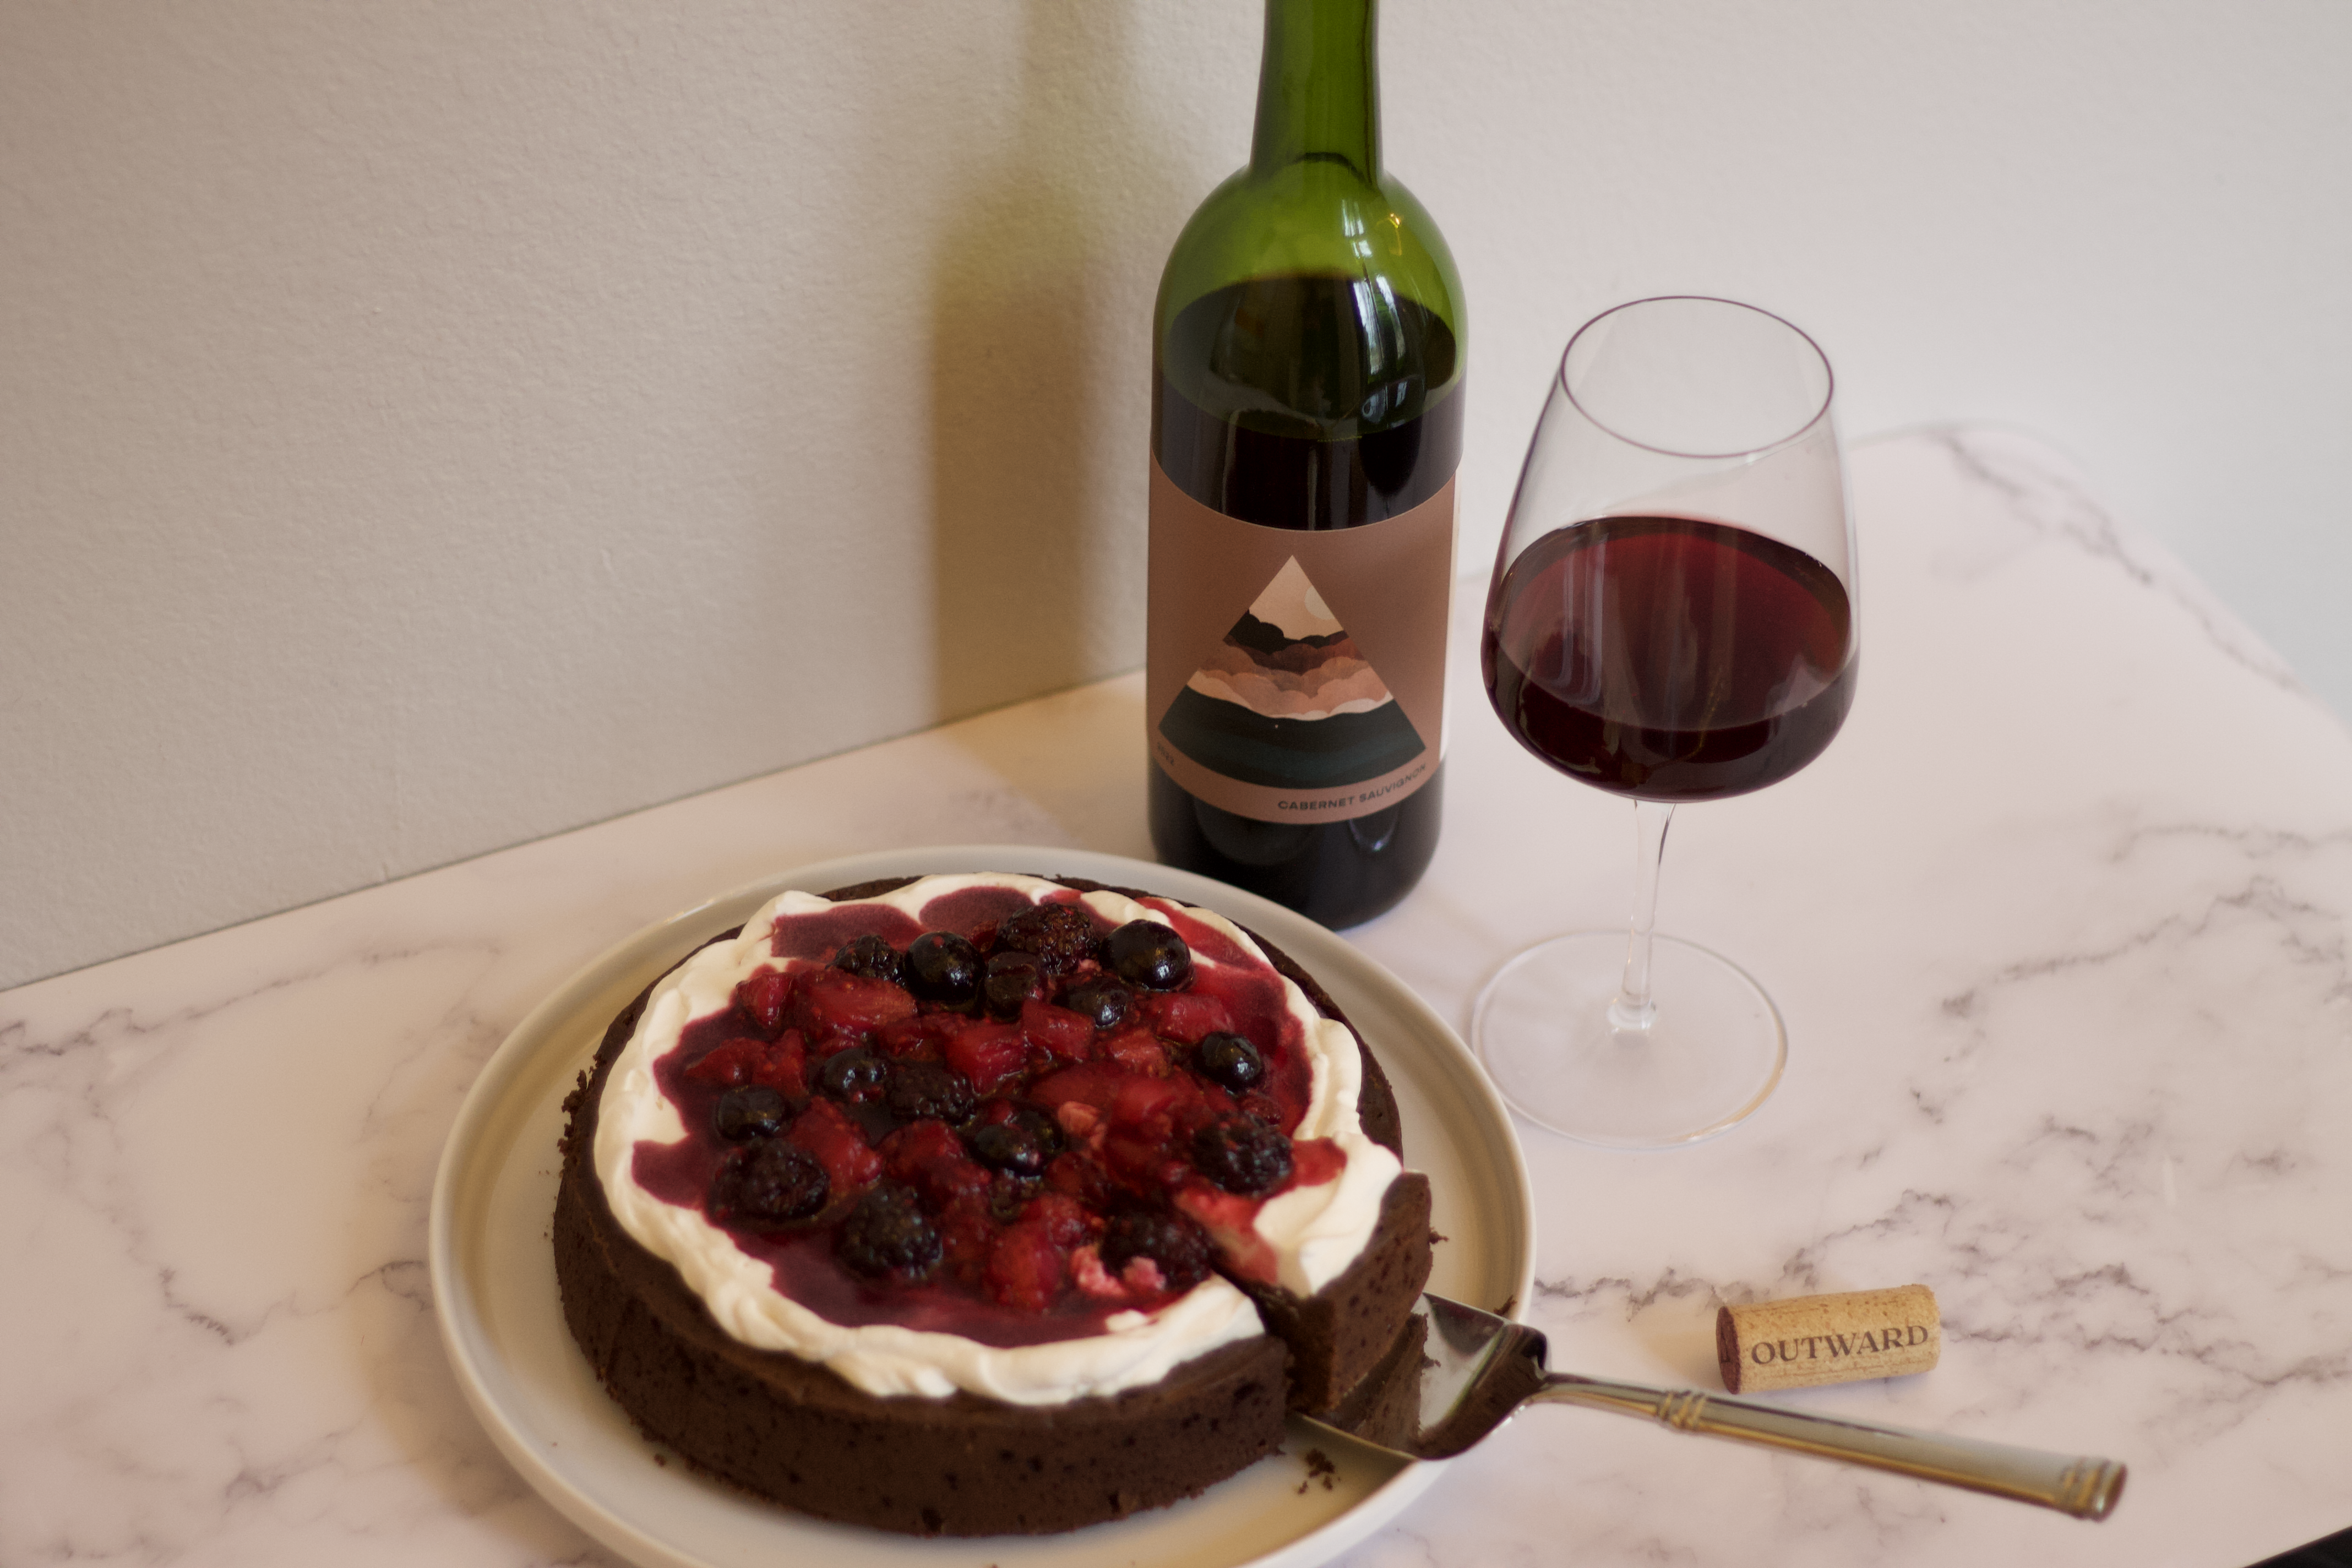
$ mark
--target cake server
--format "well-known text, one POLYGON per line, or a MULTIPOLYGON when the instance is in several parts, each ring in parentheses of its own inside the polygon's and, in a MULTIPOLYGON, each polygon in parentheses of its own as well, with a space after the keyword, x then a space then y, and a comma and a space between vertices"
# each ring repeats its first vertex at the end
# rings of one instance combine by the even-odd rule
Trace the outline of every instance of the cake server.
POLYGON ((1418 1412, 1411 1406, 1409 1387, 1396 1387, 1352 1424, 1316 1423, 1412 1460, 1455 1457, 1486 1437, 1527 1404, 1563 1402, 1652 1418, 1673 1428, 1850 1462, 2054 1509, 2078 1519, 2104 1520, 2121 1495, 2126 1473, 2123 1463, 1932 1434, 1873 1422, 1814 1414, 1689 1390, 1672 1390, 1547 1370, 1548 1343, 1540 1331, 1431 1293, 1418 1304, 1430 1327, 1420 1376, 1418 1412))

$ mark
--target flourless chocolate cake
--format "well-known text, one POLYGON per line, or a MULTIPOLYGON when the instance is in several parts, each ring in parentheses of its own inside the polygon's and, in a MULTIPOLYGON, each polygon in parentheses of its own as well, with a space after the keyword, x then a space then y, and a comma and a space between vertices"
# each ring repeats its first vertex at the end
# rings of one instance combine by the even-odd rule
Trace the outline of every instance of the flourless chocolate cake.
POLYGON ((672 970, 614 1018, 568 1110, 553 1241, 567 1322, 609 1391, 644 1430, 718 1477, 810 1514, 898 1531, 963 1535, 1066 1531, 1192 1496, 1276 1447, 1286 1409, 1356 1412, 1375 1396, 1376 1367, 1412 1354, 1407 1317, 1430 1269, 1427 1180, 1402 1170, 1396 1102, 1379 1067, 1319 984, 1286 956, 1211 913, 1077 879, 954 876, 786 895, 672 970))

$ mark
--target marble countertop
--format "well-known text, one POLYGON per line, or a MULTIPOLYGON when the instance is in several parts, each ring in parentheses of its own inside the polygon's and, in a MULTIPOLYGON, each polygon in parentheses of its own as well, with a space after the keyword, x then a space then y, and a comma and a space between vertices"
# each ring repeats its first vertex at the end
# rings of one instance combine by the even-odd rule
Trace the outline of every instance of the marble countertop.
MULTIPOLYGON (((1513 1563, 1976 1564, 1995 1561, 2236 1568, 2352 1522, 2352 735, 2218 605, 2029 441, 1969 431, 1884 440, 1854 455, 1866 659, 1853 716, 1822 761, 1777 789, 1677 814, 1659 925, 1736 957, 1780 1003, 1791 1038, 1786 1079, 1757 1117, 1715 1142, 1660 1154, 1602 1152, 1523 1127, 1541 1227, 1532 1320, 1550 1334, 1557 1366, 1713 1387, 1712 1318, 1719 1300, 1926 1281, 1942 1301, 1944 1362, 1927 1375, 1778 1396, 1796 1405, 2128 1461, 2132 1483, 2105 1524, 1563 1408, 1529 1412, 1344 1559, 1363 1568, 1513 1563)), ((1145 855, 1139 676, 1076 690, 0 994, 0 1563, 499 1564, 610 1561, 510 1471, 469 1414, 442 1354, 424 1258, 435 1163, 468 1083, 506 1033, 572 971, 644 924, 772 871, 872 848, 985 840, 1145 855)), ((1532 940, 1622 921, 1631 889, 1631 812, 1548 773, 1492 722, 1475 681, 1474 615, 1458 613, 1447 826, 1435 868, 1405 906, 1350 935, 1460 1027, 1486 975, 1532 940)))

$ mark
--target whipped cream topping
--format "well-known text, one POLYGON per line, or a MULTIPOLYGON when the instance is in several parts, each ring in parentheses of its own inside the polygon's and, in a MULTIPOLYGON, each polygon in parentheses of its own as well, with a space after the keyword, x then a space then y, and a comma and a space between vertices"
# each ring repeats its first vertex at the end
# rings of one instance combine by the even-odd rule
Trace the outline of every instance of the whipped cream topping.
MULTIPOLYGON (((639 1185, 633 1172, 637 1143, 675 1144, 688 1135, 676 1107, 656 1084, 653 1064, 676 1047, 688 1024, 730 1006, 737 984, 773 959, 770 941, 776 919, 834 907, 814 894, 790 890, 753 914, 738 938, 703 949, 656 984, 635 1030, 613 1067, 600 1101, 593 1163, 614 1217, 635 1241, 674 1266, 726 1331, 743 1343, 825 1365, 858 1389, 878 1395, 946 1396, 960 1389, 1017 1405, 1050 1405, 1154 1384, 1182 1362, 1264 1331, 1255 1307, 1234 1284, 1215 1276, 1153 1310, 1113 1313, 1094 1334, 1021 1347, 992 1347, 953 1334, 881 1324, 835 1325, 778 1291, 771 1266, 750 1255, 699 1209, 666 1202, 639 1185)), ((1307 1105, 1293 1138, 1332 1140, 1346 1160, 1338 1177, 1283 1193, 1260 1206, 1248 1237, 1218 1236, 1221 1245, 1272 1255, 1276 1280, 1293 1293, 1310 1296, 1345 1270, 1370 1241, 1387 1190, 1402 1169, 1395 1156, 1364 1134, 1357 1111, 1362 1065, 1350 1030, 1318 1013, 1296 984, 1281 979, 1285 1003, 1301 1026, 1312 1077, 1307 1105)), ((1038 903, 1063 890, 1057 883, 1007 874, 931 876, 863 903, 889 904, 915 920, 932 899, 972 888, 1013 889, 1038 903)), ((1116 893, 1096 890, 1079 900, 1115 927, 1139 918, 1172 924, 1161 911, 1116 893)), ((1185 906, 1185 916, 1213 927, 1253 963, 1273 973, 1258 946, 1223 916, 1185 906)), ((1216 962, 1195 951, 1196 967, 1216 962)))

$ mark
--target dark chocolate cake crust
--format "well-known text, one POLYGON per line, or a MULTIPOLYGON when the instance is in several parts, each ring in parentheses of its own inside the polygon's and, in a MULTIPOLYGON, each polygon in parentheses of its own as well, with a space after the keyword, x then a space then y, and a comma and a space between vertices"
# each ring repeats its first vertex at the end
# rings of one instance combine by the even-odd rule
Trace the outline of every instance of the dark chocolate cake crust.
MULTIPOLYGON (((945 1399, 876 1397, 791 1354, 756 1350, 724 1333, 673 1268, 631 1238, 610 1212, 592 1155, 600 1093, 650 994, 650 986, 611 1023, 590 1075, 570 1099, 552 1240, 566 1322, 610 1393, 643 1430, 718 1477, 814 1516, 908 1533, 968 1535, 1064 1531, 1192 1497, 1277 1447, 1286 1405, 1318 1411, 1336 1405, 1399 1341, 1399 1324, 1429 1270, 1426 1178, 1408 1173, 1391 1189, 1373 1244, 1347 1273, 1309 1301, 1262 1286, 1250 1290, 1276 1333, 1226 1346, 1183 1363, 1154 1386, 1049 1406, 1013 1405, 961 1392, 945 1399)), ((1401 1131, 1393 1095, 1374 1058, 1359 1043, 1365 1071, 1359 1114, 1370 1136, 1398 1152, 1401 1131)), ((1345 1019, 1313 978, 1260 938, 1270 962, 1329 1016, 1345 1019)), ((877 896, 915 879, 898 878, 832 891, 835 900, 877 896)), ((1103 885, 1072 878, 1054 879, 1087 891, 1103 885)))

